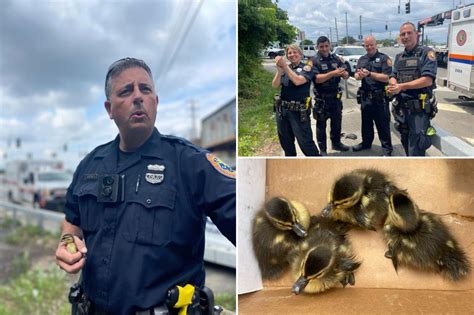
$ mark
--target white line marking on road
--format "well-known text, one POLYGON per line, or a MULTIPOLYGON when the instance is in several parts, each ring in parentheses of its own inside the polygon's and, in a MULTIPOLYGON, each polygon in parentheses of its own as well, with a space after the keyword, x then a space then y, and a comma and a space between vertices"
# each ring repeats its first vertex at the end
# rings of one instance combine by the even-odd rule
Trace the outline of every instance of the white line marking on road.
POLYGON ((438 109, 440 110, 454 112, 462 113, 466 113, 467 114, 468 112, 459 106, 452 104, 438 102, 438 109))

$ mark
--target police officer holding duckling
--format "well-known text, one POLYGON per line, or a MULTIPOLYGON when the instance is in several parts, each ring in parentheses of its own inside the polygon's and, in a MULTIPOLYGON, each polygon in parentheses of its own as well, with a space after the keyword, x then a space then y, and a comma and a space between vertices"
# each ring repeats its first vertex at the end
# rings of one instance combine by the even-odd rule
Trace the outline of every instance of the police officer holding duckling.
POLYGON ((83 159, 77 168, 66 196, 65 218, 62 229, 62 240, 56 249, 56 262, 59 267, 69 273, 81 272, 81 282, 71 288, 70 300, 76 313, 97 315, 162 314, 174 313, 177 309, 199 310, 201 306, 210 307, 211 295, 204 285, 205 275, 203 258, 204 254, 206 217, 210 217, 221 232, 235 245, 236 231, 236 213, 235 172, 213 155, 181 138, 160 134, 155 126, 158 102, 151 70, 143 60, 127 57, 117 61, 110 66, 106 76, 105 85, 106 100, 104 105, 109 117, 118 126, 119 134, 114 140, 96 148, 83 159), (209 303, 199 305, 204 297, 209 303), (70 246, 72 241, 77 246, 76 250, 70 246))
POLYGON ((348 151, 349 147, 341 143, 342 111, 343 105, 341 100, 342 94, 339 84, 341 78, 348 79, 349 75, 342 60, 334 54, 330 53, 330 40, 325 36, 320 36, 317 40, 316 48, 318 52, 311 60, 315 70, 315 75, 313 79, 315 99, 315 105, 313 111, 313 116, 316 120, 316 135, 319 148, 323 156, 327 155, 326 130, 326 123, 329 118, 331 121, 330 137, 332 144, 332 149, 339 151, 348 151))
POLYGON ((400 38, 406 49, 401 53, 396 55, 394 63, 393 72, 390 77, 387 92, 397 97, 392 107, 395 118, 397 128, 401 134, 401 141, 407 156, 425 156, 425 152, 431 145, 431 135, 434 129, 430 125, 430 121, 435 115, 437 111, 437 105, 433 90, 436 86, 435 81, 437 73, 437 65, 435 52, 430 48, 418 45, 418 34, 415 25, 410 22, 405 22, 400 28, 400 38))
POLYGON ((289 64, 279 55, 275 59, 277 71, 272 82, 272 88, 282 87, 280 95, 275 96, 275 104, 276 120, 279 140, 286 156, 296 156, 295 137, 303 153, 307 156, 320 156, 319 152, 313 139, 310 121, 311 103, 310 92, 311 80, 315 74, 311 63, 306 64, 302 63, 303 53, 300 47, 295 44, 291 44, 286 49, 286 55, 291 64, 289 64))
POLYGON ((354 152, 370 149, 374 138, 373 124, 375 123, 383 151, 383 156, 390 156, 393 150, 391 141, 390 126, 390 114, 388 98, 386 92, 386 88, 392 69, 392 62, 389 56, 378 51, 376 41, 374 37, 370 35, 364 39, 364 44, 367 54, 361 57, 357 63, 356 72, 354 76, 356 80, 362 80, 361 88, 357 91, 357 102, 361 104, 362 126, 362 142, 352 148, 354 152))

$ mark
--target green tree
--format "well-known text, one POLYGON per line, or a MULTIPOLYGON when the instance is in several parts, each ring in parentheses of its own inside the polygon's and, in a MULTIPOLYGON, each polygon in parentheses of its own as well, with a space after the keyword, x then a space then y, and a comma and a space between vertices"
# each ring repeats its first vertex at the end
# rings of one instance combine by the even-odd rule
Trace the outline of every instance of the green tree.
POLYGON ((301 44, 304 45, 314 45, 313 41, 312 41, 308 39, 304 39, 301 44))
POLYGON ((251 76, 253 69, 257 68, 260 63, 259 58, 261 51, 267 47, 272 42, 279 41, 281 46, 293 42, 296 35, 296 28, 288 24, 288 16, 286 12, 280 9, 270 0, 239 0, 238 7, 238 13, 239 25, 238 34, 239 38, 238 47, 238 60, 239 76, 251 76))
POLYGON ((293 42, 297 33, 297 29, 293 26, 288 23, 288 17, 287 12, 277 7, 276 8, 276 40, 279 41, 281 46, 284 46, 293 42))
POLYGON ((347 44, 351 45, 355 43, 357 41, 351 36, 346 37, 348 36, 345 37, 339 42, 343 45, 347 43, 347 44))
POLYGON ((275 39, 276 35, 276 31, 275 27, 276 21, 276 9, 271 0, 239 0, 238 7, 238 14, 239 24, 238 35, 239 39, 238 44, 238 61, 239 75, 249 75, 252 68, 258 65, 258 59, 260 51, 264 49, 267 45, 275 39))

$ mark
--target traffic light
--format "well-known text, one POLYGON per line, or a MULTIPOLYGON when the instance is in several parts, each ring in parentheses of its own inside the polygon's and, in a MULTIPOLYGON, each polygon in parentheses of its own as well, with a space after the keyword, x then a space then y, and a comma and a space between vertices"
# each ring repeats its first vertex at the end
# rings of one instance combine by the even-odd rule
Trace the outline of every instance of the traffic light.
POLYGON ((408 1, 405 5, 406 10, 406 14, 409 14, 410 12, 410 0, 408 0, 408 1))

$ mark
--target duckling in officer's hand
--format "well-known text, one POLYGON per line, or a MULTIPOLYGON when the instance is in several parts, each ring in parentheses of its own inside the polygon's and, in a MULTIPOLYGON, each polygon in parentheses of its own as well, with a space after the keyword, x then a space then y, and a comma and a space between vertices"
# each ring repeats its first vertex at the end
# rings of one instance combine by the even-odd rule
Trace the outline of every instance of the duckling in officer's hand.
POLYGON ((341 283, 344 288, 347 284, 354 285, 355 283, 354 271, 362 264, 356 260, 352 252, 351 245, 347 239, 345 234, 348 228, 344 223, 340 224, 327 218, 313 216, 311 219, 311 226, 308 232, 308 237, 300 243, 299 247, 295 249, 290 253, 294 277, 296 280, 292 288, 293 293, 298 294, 303 291, 309 293, 315 293, 322 292, 335 286, 341 283))
POLYGON ((328 195, 329 203, 321 212, 322 216, 349 223, 366 229, 373 230, 382 225, 386 217, 388 205, 388 197, 392 191, 398 190, 390 181, 386 175, 376 170, 370 169, 358 169, 343 175, 335 181, 328 195))
POLYGON ((438 272, 444 275, 449 280, 456 281, 466 276, 470 270, 470 263, 465 253, 458 244, 438 215, 419 210, 417 206, 408 195, 406 192, 400 191, 393 193, 390 198, 388 215, 383 229, 383 233, 388 245, 388 250, 384 255, 391 260, 396 271, 399 265, 407 265, 426 270, 438 272))
POLYGON ((302 238, 306 237, 310 222, 310 215, 306 208, 299 202, 291 201, 281 197, 274 197, 265 203, 264 207, 256 215, 253 222, 253 246, 263 278, 267 279, 276 278, 289 267, 288 257, 287 256, 290 250, 295 248, 302 238))

